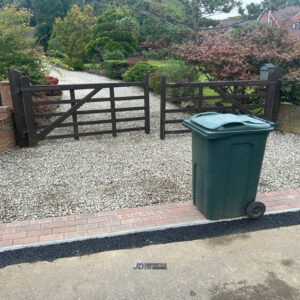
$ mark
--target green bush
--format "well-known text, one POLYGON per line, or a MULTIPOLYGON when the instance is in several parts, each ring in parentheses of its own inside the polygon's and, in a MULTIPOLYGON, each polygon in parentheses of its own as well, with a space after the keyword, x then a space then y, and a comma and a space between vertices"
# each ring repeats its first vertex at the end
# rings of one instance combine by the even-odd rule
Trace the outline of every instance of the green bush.
POLYGON ((132 53, 135 52, 138 47, 138 39, 131 30, 122 28, 122 27, 118 21, 122 21, 125 17, 129 17, 129 12, 124 9, 117 8, 113 9, 110 9, 104 12, 104 14, 100 15, 95 25, 93 26, 90 40, 86 47, 86 52, 90 58, 101 58, 104 52, 112 52, 118 50, 120 50, 126 57, 132 53))
POLYGON ((160 49, 155 51, 153 50, 145 51, 144 49, 142 52, 142 57, 145 59, 162 60, 166 59, 168 56, 168 51, 164 49, 160 49))
POLYGON ((60 59, 64 59, 65 57, 65 55, 61 52, 57 50, 49 50, 48 48, 47 55, 47 56, 60 59))
MULTIPOLYGON (((184 61, 172 61, 149 61, 148 63, 158 69, 158 71, 151 73, 149 77, 150 85, 150 89, 156 93, 160 93, 160 78, 162 75, 166 76, 168 82, 183 82, 187 81, 192 82, 197 81, 197 74, 193 68, 189 66, 185 65, 184 61)), ((167 89, 167 97, 186 97, 193 96, 194 90, 195 89, 186 87, 187 88, 177 88, 167 89)))
POLYGON ((147 62, 140 61, 133 67, 129 69, 124 73, 122 77, 123 77, 124 81, 129 82, 139 81, 143 81, 144 79, 144 75, 145 73, 150 74, 155 72, 159 69, 147 62))
POLYGON ((162 67, 163 71, 163 74, 167 77, 167 81, 170 82, 188 81, 190 82, 197 81, 197 74, 194 69, 194 68, 185 64, 184 61, 176 60, 178 61, 170 61, 162 67))
POLYGON ((74 71, 74 69, 65 63, 63 59, 53 58, 55 57, 50 57, 49 60, 50 64, 52 64, 56 66, 60 67, 67 70, 74 71))
MULTIPOLYGON (((128 82, 131 81, 143 81, 145 72, 149 74, 149 86, 152 91, 156 93, 160 93, 160 77, 164 75, 167 77, 167 82, 191 81, 189 82, 197 81, 197 73, 192 67, 185 65, 184 61, 175 60, 171 60, 161 61, 152 60, 147 62, 143 61, 138 62, 135 66, 127 70, 123 75, 123 79, 128 82)), ((182 97, 193 96, 193 88, 173 88, 167 90, 168 97, 182 97)))
MULTIPOLYGON (((163 73, 166 77, 167 78, 167 82, 178 82, 182 81, 193 82, 197 81, 197 74, 194 69, 193 67, 185 65, 186 64, 182 61, 175 61, 172 63, 170 63, 166 65, 163 69, 163 73)), ((182 88, 175 88, 169 89, 166 94, 170 97, 189 97, 193 96, 194 90, 194 89, 189 87, 186 87, 182 88)))
POLYGON ((109 52, 105 52, 103 56, 103 58, 105 61, 110 60, 124 60, 125 58, 125 56, 121 50, 114 50, 116 51, 109 52))
POLYGON ((128 64, 126 60, 108 60, 104 62, 104 72, 106 76, 112 79, 122 79, 122 74, 127 70, 128 66, 128 64))
POLYGON ((85 63, 84 65, 84 69, 100 69, 100 64, 98 63, 85 63))
POLYGON ((283 77, 281 81, 281 88, 280 93, 282 103, 283 102, 289 102, 293 104, 294 105, 300 105, 300 72, 296 71, 294 73, 292 72, 283 77))
POLYGON ((158 72, 152 73, 149 76, 149 88, 155 93, 159 94, 160 92, 160 81, 162 74, 160 71, 156 71, 158 72))
POLYGON ((75 70, 82 70, 84 66, 84 62, 82 58, 78 57, 74 57, 70 58, 68 56, 65 60, 66 64, 75 70))

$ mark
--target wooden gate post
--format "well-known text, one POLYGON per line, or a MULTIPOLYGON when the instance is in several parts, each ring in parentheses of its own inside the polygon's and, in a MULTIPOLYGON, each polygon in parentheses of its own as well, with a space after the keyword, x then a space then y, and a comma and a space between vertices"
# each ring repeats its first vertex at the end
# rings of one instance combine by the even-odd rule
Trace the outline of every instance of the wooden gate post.
POLYGON ((15 126, 15 130, 16 144, 20 147, 26 147, 29 145, 27 129, 24 109, 22 92, 20 91, 21 83, 21 78, 22 74, 15 70, 11 70, 13 71, 9 71, 8 76, 10 84, 10 87, 13 105, 13 115, 15 126))
POLYGON ((114 87, 110 87, 110 98, 111 110, 112 126, 112 133, 113 137, 116 137, 117 135, 116 121, 116 117, 115 100, 114 87))
POLYGON ((280 96, 281 80, 283 71, 281 67, 276 67, 274 71, 274 72, 269 74, 268 80, 276 81, 275 89, 274 93, 274 97, 273 108, 271 118, 272 121, 277 121, 279 110, 280 102, 281 98, 280 96))
MULTIPOLYGON (((79 140, 79 136, 78 133, 79 135, 78 124, 77 114, 75 111, 72 115, 73 125, 74 123, 73 127, 73 131, 75 135, 75 140, 79 140)), ((72 107, 76 104, 75 91, 76 90, 72 89, 70 91, 70 96, 72 103, 71 102, 71 107, 72 107)))
POLYGON ((277 67, 271 64, 265 64, 265 65, 261 67, 261 75, 260 73, 261 80, 275 81, 275 84, 268 84, 267 87, 267 91, 265 104, 264 113, 265 118, 272 121, 276 121, 278 116, 279 109, 280 103, 280 80, 282 76, 283 71, 281 67, 277 67))
POLYGON ((160 91, 161 95, 161 101, 160 118, 160 139, 164 140, 165 138, 165 119, 166 101, 166 76, 162 76, 161 79, 160 91))
MULTIPOLYGON (((24 91, 23 94, 23 104, 25 115, 26 123, 28 138, 28 145, 31 147, 37 145, 38 141, 38 139, 35 130, 32 101, 32 93, 29 91, 24 91)), ((23 89, 30 87, 30 82, 28 78, 26 77, 22 77, 20 81, 20 85, 22 89, 25 88, 23 89)))
POLYGON ((144 76, 144 94, 145 100, 144 98, 145 110, 145 133, 148 134, 150 133, 150 110, 149 93, 149 76, 150 75, 146 74, 144 76))

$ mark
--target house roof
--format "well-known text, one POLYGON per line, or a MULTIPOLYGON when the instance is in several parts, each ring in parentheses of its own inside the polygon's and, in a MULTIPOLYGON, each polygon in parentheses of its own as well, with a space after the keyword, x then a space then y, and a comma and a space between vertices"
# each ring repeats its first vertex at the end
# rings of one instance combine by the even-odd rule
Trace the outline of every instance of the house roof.
POLYGON ((300 12, 300 7, 290 6, 291 7, 280 8, 276 10, 273 10, 272 13, 273 16, 284 21, 288 21, 290 20, 300 12))
POLYGON ((279 8, 277 9, 272 11, 267 9, 264 10, 258 18, 257 21, 259 22, 266 21, 269 23, 274 24, 274 23, 278 25, 279 23, 277 22, 287 22, 289 23, 300 22, 300 7, 290 6, 291 7, 279 8))
POLYGON ((292 19, 293 24, 295 22, 300 22, 300 12, 299 10, 298 14, 296 14, 292 19))
POLYGON ((255 20, 220 20, 219 24, 215 27, 217 28, 221 28, 219 27, 223 28, 228 26, 229 27, 235 24, 244 24, 242 25, 248 24, 252 24, 256 22, 255 20))

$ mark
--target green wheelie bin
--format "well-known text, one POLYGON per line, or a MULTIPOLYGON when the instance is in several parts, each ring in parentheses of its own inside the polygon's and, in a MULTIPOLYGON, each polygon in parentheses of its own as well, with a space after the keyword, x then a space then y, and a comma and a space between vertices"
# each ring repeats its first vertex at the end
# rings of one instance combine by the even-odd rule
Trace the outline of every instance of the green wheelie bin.
POLYGON ((183 121, 183 125, 192 131, 193 189, 193 202, 201 213, 208 219, 212 220, 239 217, 245 215, 252 219, 256 219, 262 216, 265 211, 265 207, 263 203, 255 201, 260 174, 267 138, 270 132, 277 128, 277 124, 273 122, 263 120, 254 116, 246 115, 223 114, 211 112, 195 115, 191 119, 183 121))

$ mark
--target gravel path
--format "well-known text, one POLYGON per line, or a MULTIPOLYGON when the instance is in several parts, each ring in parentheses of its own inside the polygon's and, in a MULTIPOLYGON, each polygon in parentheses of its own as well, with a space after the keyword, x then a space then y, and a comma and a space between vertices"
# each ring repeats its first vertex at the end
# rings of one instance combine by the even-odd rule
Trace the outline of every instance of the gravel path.
MULTIPOLYGON (((159 140, 159 97, 151 94, 150 100, 151 106, 151 134, 146 136, 144 132, 135 132, 120 134, 115 139, 108 135, 82 138, 78 142, 71 139, 47 141, 42 142, 36 147, 17 150, 10 150, 0 156, 0 222, 31 219, 116 209, 128 207, 141 206, 166 202, 188 201, 192 199, 191 180, 191 140, 190 135, 167 136, 165 141, 159 140)), ((272 133, 269 138, 259 188, 260 192, 295 189, 300 187, 300 136, 290 134, 272 133)), ((82 83, 107 82, 111 80, 104 77, 82 72, 72 72, 58 69, 59 73, 54 71, 50 74, 61 79, 60 83, 82 83)), ((116 90, 116 95, 140 95, 142 90, 135 88, 121 88, 116 90)), ((98 108, 104 104, 94 103, 85 104, 84 109, 98 108)), ((104 130, 106 125, 95 125, 84 130, 104 130)), ((56 133, 70 133, 72 129, 60 128, 56 133)), ((90 120, 107 117, 95 115, 93 117, 80 116, 90 120)), ((88 91, 82 91, 78 96, 84 96, 88 91)), ((138 101, 131 101, 133 106, 142 102, 138 101)), ((69 99, 69 95, 64 95, 64 99, 69 99)), ((100 96, 108 95, 103 91, 100 96)), ((136 126, 144 125, 139 121, 136 126)), ((67 108, 62 105, 61 110, 67 108)))

